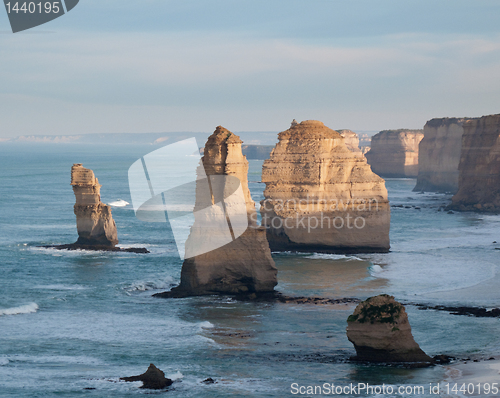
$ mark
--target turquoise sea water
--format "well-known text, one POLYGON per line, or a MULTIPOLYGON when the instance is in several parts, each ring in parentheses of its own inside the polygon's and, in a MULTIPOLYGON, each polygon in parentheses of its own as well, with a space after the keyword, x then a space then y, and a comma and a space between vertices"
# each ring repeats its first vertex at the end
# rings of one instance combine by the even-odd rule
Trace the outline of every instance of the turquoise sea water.
MULTIPOLYGON (((132 397, 152 392, 138 389, 141 383, 118 382, 120 377, 143 373, 152 362, 177 381, 168 392, 153 393, 177 397, 277 397, 298 396, 291 393, 291 384, 306 385, 364 383, 375 385, 426 385, 444 380, 447 369, 441 366, 425 369, 407 369, 355 364, 346 361, 355 351, 345 336, 346 320, 354 306, 326 306, 237 302, 226 297, 201 297, 181 299, 155 299, 150 296, 179 283, 181 263, 168 225, 138 221, 131 206, 113 209, 121 246, 147 247, 151 254, 70 252, 41 249, 39 245, 71 243, 77 239, 70 175, 71 164, 80 163, 93 170, 102 185, 101 196, 105 204, 121 198, 131 203, 126 172, 134 161, 156 148, 151 146, 33 145, 4 144, 0 146, 0 373, 0 397, 132 397), (218 383, 207 385, 200 382, 211 376, 218 383)), ((438 212, 438 208, 450 198, 442 194, 418 194, 411 191, 416 181, 409 179, 387 180, 391 204, 408 206, 392 208, 391 253, 349 256, 317 254, 273 254, 279 271, 279 291, 289 295, 363 298, 380 293, 394 294, 398 300, 411 303, 500 306, 499 269, 500 241, 500 216, 438 212)), ((429 355, 443 354, 482 358, 500 354, 500 320, 451 315, 445 312, 422 311, 411 305, 406 306, 415 339, 429 355)), ((263 184, 259 183, 261 161, 250 161, 249 185, 255 200, 262 198, 263 184)))

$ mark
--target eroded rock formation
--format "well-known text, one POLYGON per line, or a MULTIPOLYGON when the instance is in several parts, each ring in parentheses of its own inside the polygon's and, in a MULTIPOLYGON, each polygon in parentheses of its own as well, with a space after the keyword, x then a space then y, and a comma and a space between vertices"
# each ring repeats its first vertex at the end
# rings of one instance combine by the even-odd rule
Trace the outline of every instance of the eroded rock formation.
POLYGON ((344 139, 344 141, 348 149, 352 152, 360 156, 364 155, 363 154, 361 150, 359 145, 360 141, 358 135, 354 132, 350 130, 346 129, 342 129, 344 130, 337 130, 337 131, 344 139))
POLYGON ((118 242, 117 231, 116 226, 111 214, 111 208, 100 201, 100 185, 92 170, 84 168, 81 164, 73 164, 71 171, 71 183, 76 199, 76 203, 74 207, 74 212, 76 216, 78 233, 79 237, 76 244, 82 245, 115 246, 118 242))
POLYGON ((500 113, 466 121, 463 125, 464 131, 462 139, 462 148, 459 166, 459 175, 458 192, 453 196, 451 208, 463 211, 467 210, 491 212, 500 212, 500 113))
POLYGON ((277 283, 277 271, 267 242, 265 229, 258 226, 256 209, 248 188, 248 162, 242 154, 241 147, 242 142, 238 137, 220 125, 208 139, 202 159, 203 169, 198 168, 198 176, 208 176, 208 180, 203 178, 197 181, 196 188, 195 221, 186 244, 186 256, 182 268, 180 285, 159 297, 172 297, 213 294, 249 294, 273 291, 274 287, 277 283), (233 238, 231 242, 214 250, 221 235, 229 233, 226 218, 230 220, 229 227, 233 238), (242 225, 234 224, 241 214, 243 218, 242 225), (224 221, 222 227, 214 220, 221 220, 221 214, 224 221), (220 176, 233 177, 228 179, 213 178, 220 176), (190 255, 193 251, 202 254, 190 255))
POLYGON ((458 168, 460 160, 462 145, 463 125, 467 118, 436 118, 427 122, 424 127, 424 138, 420 141, 418 156, 419 167, 417 181, 414 191, 443 192, 450 192, 455 193, 458 189, 458 183, 459 173, 458 168))
POLYGON ((433 360, 422 351, 412 336, 411 329, 404 306, 395 300, 393 296, 383 294, 368 299, 357 306, 353 314, 348 317, 347 337, 354 346, 357 354, 356 360, 374 362, 414 362, 431 364, 433 360))
POLYGON ((422 130, 384 130, 372 137, 371 144, 371 148, 365 155, 373 171, 377 174, 383 177, 417 177, 418 173, 418 160, 419 144, 424 136, 422 130))
POLYGON ((279 142, 274 148, 270 158, 263 163, 262 181, 267 184, 264 193, 265 199, 261 203, 262 224, 267 227, 267 236, 271 250, 284 251, 308 251, 334 253, 377 252, 388 252, 390 245, 389 241, 390 211, 384 180, 372 172, 364 157, 358 156, 348 149, 342 136, 319 121, 309 120, 300 123, 279 134, 279 142))

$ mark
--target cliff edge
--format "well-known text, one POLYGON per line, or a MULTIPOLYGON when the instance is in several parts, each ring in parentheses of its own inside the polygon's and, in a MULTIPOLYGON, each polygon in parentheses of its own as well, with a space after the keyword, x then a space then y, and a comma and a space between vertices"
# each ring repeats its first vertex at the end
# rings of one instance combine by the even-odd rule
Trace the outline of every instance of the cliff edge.
POLYGON ((419 166, 418 158, 419 148, 419 144, 424 136, 422 130, 402 130, 384 130, 373 136, 371 142, 371 148, 365 155, 373 171, 377 174, 383 177, 417 177, 419 166))
POLYGON ((500 212, 500 113, 470 120, 463 124, 464 132, 462 138, 462 151, 459 166, 459 173, 458 192, 453 196, 450 208, 463 211, 470 210, 474 211, 495 212, 500 212))

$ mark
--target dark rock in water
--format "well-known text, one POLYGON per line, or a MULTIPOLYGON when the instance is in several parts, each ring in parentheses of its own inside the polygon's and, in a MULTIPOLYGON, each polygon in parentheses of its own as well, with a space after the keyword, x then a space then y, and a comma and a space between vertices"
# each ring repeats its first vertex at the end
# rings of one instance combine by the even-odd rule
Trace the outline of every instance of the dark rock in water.
POLYGON ((442 354, 441 354, 433 357, 434 363, 437 364, 449 364, 454 358, 450 356, 442 354))
POLYGON ((173 380, 166 378, 164 372, 157 368, 154 364, 150 364, 148 370, 144 373, 140 375, 136 376, 120 378, 122 380, 128 382, 142 381, 144 385, 140 388, 151 389, 163 389, 173 384, 173 380))
POLYGON ((52 245, 40 246, 38 247, 47 248, 52 248, 58 250, 79 250, 100 251, 119 252, 144 253, 151 253, 145 248, 125 248, 115 247, 96 245, 81 245, 76 243, 74 244, 56 245, 52 245))
POLYGON ((454 214, 454 212, 450 210, 450 211, 447 212, 447 214, 454 214))
POLYGON ((360 361, 387 363, 416 363, 420 366, 430 366, 434 361, 422 351, 412 336, 411 329, 404 306, 395 300, 393 296, 383 294, 368 299, 357 306, 353 314, 348 317, 347 337, 355 347, 357 355, 354 359, 360 361))
POLYGON ((217 382, 215 380, 211 378, 208 378, 204 380, 203 379, 202 383, 207 384, 216 384, 217 382))

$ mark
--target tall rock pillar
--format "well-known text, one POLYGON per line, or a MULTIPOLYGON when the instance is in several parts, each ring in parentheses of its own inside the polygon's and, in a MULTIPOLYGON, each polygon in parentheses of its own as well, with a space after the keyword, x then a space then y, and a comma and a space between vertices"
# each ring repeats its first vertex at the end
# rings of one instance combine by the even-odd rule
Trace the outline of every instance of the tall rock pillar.
POLYGON ((84 168, 81 164, 73 164, 71 171, 71 182, 76 200, 74 207, 74 212, 76 216, 78 233, 79 237, 76 243, 77 245, 96 246, 106 246, 113 247, 118 244, 117 229, 111 213, 111 208, 100 201, 100 185, 92 170, 84 168))

